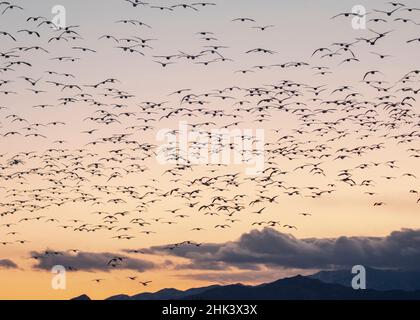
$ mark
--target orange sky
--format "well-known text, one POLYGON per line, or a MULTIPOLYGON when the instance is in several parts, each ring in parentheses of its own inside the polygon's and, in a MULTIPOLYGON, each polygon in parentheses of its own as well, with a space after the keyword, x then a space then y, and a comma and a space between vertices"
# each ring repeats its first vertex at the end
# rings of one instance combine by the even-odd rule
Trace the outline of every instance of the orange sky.
MULTIPOLYGON (((122 133, 137 121, 125 118, 124 123, 100 127, 82 119, 92 116, 99 107, 78 103, 45 111, 32 108, 35 104, 54 103, 64 95, 57 89, 36 97, 27 91, 28 86, 19 76, 47 79, 46 70, 75 73, 79 84, 94 84, 111 77, 122 80, 115 86, 136 96, 128 101, 129 111, 140 112, 138 105, 144 101, 165 102, 174 107, 179 106, 179 98, 167 94, 186 87, 201 93, 232 86, 261 87, 287 79, 309 85, 326 85, 329 91, 343 85, 353 86, 363 94, 362 100, 374 100, 379 94, 372 89, 361 88, 360 80, 365 72, 380 68, 390 85, 418 66, 418 47, 395 45, 397 39, 408 38, 417 30, 412 26, 400 26, 393 37, 374 49, 396 57, 385 61, 379 61, 369 53, 370 47, 363 47, 358 54, 363 63, 338 67, 330 62, 335 72, 333 76, 318 79, 311 69, 271 69, 244 76, 234 71, 262 64, 272 64, 290 61, 306 61, 316 66, 327 61, 309 57, 316 48, 338 41, 350 41, 357 37, 370 35, 367 30, 355 32, 346 21, 331 21, 330 17, 353 6, 351 1, 321 1, 322 5, 298 1, 286 5, 276 1, 215 1, 217 6, 196 14, 183 11, 169 16, 155 11, 133 10, 125 3, 105 3, 95 0, 83 5, 86 10, 80 10, 81 0, 63 1, 70 25, 80 25, 84 38, 79 44, 94 48, 98 53, 83 55, 83 59, 72 65, 59 64, 40 54, 25 57, 35 64, 29 71, 23 69, 5 76, 16 80, 9 88, 20 93, 15 96, 1 97, 0 106, 8 106, 9 110, 0 110, 0 133, 21 129, 22 125, 6 120, 8 114, 17 114, 32 123, 46 123, 58 120, 67 122, 65 127, 41 128, 39 132, 49 136, 45 141, 18 137, 0 138, 0 154, 12 155, 22 151, 43 154, 55 140, 65 140, 68 151, 83 148, 94 139, 122 133), (196 53, 204 44, 195 33, 204 30, 213 31, 219 39, 218 44, 227 46, 226 55, 236 61, 207 67, 181 63, 163 69, 149 56, 145 58, 121 54, 111 43, 96 40, 103 33, 157 38, 152 55, 176 53, 180 50, 196 53), (261 24, 276 24, 275 28, 263 33, 232 23, 230 19, 251 14, 261 24), (115 20, 130 17, 140 19, 154 26, 151 30, 128 28, 114 24, 115 20), (255 47, 271 48, 279 53, 272 56, 244 55, 245 51, 255 47), (101 130, 90 138, 80 132, 96 127, 101 130)), ((0 269, 0 299, 69 299, 83 293, 100 300, 115 294, 135 294, 146 290, 137 282, 153 280, 146 291, 155 291, 166 287, 187 288, 208 285, 214 282, 195 280, 188 275, 210 272, 205 270, 177 270, 176 265, 184 261, 171 256, 131 255, 132 257, 154 262, 157 268, 140 273, 132 270, 68 273, 67 290, 59 291, 51 289, 52 273, 33 269, 36 262, 30 258, 32 252, 42 252, 46 250, 66 251, 72 248, 87 252, 122 254, 123 249, 138 249, 177 243, 188 240, 200 243, 222 243, 236 240, 243 234, 255 228, 252 222, 273 220, 297 226, 297 230, 276 229, 299 238, 330 238, 342 236, 384 236, 395 230, 406 228, 418 229, 419 206, 410 190, 419 190, 419 180, 401 176, 406 173, 420 175, 418 158, 408 157, 407 148, 420 148, 418 140, 404 145, 380 136, 388 131, 373 134, 362 140, 356 126, 348 125, 349 136, 338 141, 328 143, 331 152, 344 147, 348 148, 385 142, 387 148, 341 161, 325 160, 326 177, 309 175, 307 170, 295 171, 295 168, 310 160, 291 161, 283 158, 276 163, 278 167, 291 173, 280 178, 287 186, 317 186, 325 189, 329 183, 336 183, 334 194, 315 199, 304 196, 289 197, 282 190, 269 188, 267 194, 278 195, 278 203, 268 204, 262 216, 252 214, 262 206, 247 207, 230 230, 215 230, 214 225, 226 223, 226 216, 213 217, 184 206, 187 200, 171 198, 151 205, 147 212, 120 218, 118 227, 129 226, 131 219, 140 217, 148 221, 160 216, 166 221, 176 219, 167 210, 178 208, 189 217, 175 225, 156 224, 133 231, 135 238, 131 240, 114 240, 115 233, 102 230, 96 233, 74 232, 40 221, 22 222, 12 229, 30 243, 0 247, 0 259, 10 259, 20 267, 16 270, 0 269), (384 165, 364 171, 355 169, 354 178, 359 182, 369 178, 376 181, 375 188, 350 187, 337 181, 337 173, 344 168, 353 168, 365 162, 382 162, 396 159, 399 168, 392 169, 384 165), (386 201, 385 207, 373 208, 373 202, 386 201), (140 232, 146 229, 154 230, 156 234, 146 235, 140 232), (364 191, 374 191, 377 195, 368 197, 364 191), (397 176, 396 180, 388 181, 383 176, 397 176), (302 212, 311 212, 311 217, 298 216, 302 212), (196 227, 206 228, 201 232, 190 231, 196 227), (137 275, 138 281, 132 281, 126 277, 137 275), (98 278, 106 280, 99 284, 91 281, 98 278)), ((152 184, 165 193, 175 186, 172 175, 162 175, 172 165, 161 165, 153 157, 140 164, 149 168, 146 172, 115 179, 110 182, 105 178, 93 178, 83 189, 89 193, 95 184, 113 187, 134 185, 142 195, 146 191, 141 185, 152 184)), ((60 225, 76 218, 93 225, 102 221, 93 212, 101 210, 116 212, 135 209, 139 202, 129 199, 126 204, 94 206, 90 204, 72 203, 43 210, 39 215, 60 220, 60 225)), ((265 129, 265 142, 273 142, 280 136, 272 131, 280 128, 282 136, 289 134, 300 125, 295 114, 273 111, 270 121, 262 125, 254 122, 256 115, 246 114, 242 120, 242 129, 265 129)), ((54 1, 46 1, 40 6, 17 1, 25 7, 25 11, 9 13, 0 23, 0 28, 15 32, 24 26, 26 17, 37 14, 48 16, 54 1)), ((236 275, 244 272, 243 282, 255 284, 298 273, 310 273, 314 270, 276 269, 258 271, 252 282, 242 269, 225 271, 236 275)), ((7 191, 15 188, 22 191, 49 187, 50 183, 34 177, 20 186, 15 179, 1 181, 0 204, 10 201, 7 191)), ((178 129, 180 118, 172 118, 155 124, 155 130, 148 132, 133 132, 132 140, 159 145, 155 133, 161 128, 178 129)), ((257 196, 255 184, 245 180, 243 185, 222 194, 227 198, 243 193, 248 194, 247 203, 257 196)), ((231 113, 235 108, 230 101, 213 100, 207 108, 221 109, 231 113)), ((44 37, 41 42, 57 56, 68 54, 68 44, 47 45, 44 37)), ((190 180, 209 174, 209 167, 201 166, 180 178, 190 180)), ((315 132, 297 136, 300 143, 315 140, 310 146, 325 143, 315 132)), ((26 212, 0 217, 0 224, 14 223, 31 214, 26 212)), ((109 157, 113 145, 88 147, 100 157, 109 157)), ((243 179, 245 166, 230 165, 219 170, 220 174, 239 172, 243 179)), ((218 193, 208 187, 201 193, 200 203, 207 203, 218 193)), ((19 36, 19 46, 35 45, 32 39, 19 36)), ((1 227, 0 241, 9 241, 7 228, 1 227)), ((115 103, 113 97, 97 96, 100 101, 107 104, 115 103)), ((368 9, 384 5, 381 0, 366 3, 368 9)), ((2 38, 2 45, 9 49, 17 44, 2 38)), ((35 161, 24 165, 26 169, 46 164, 35 161)), ((224 126, 237 120, 219 119, 217 125, 224 126)), ((409 125, 390 134, 414 131, 409 125)), ((333 121, 338 117, 326 115, 322 121, 333 121)), ((314 96, 298 97, 304 103, 314 96)), ((207 119, 187 119, 191 124, 207 119)), ((325 94, 322 99, 339 99, 325 94)), ((241 95, 231 93, 238 99, 245 99, 241 95)), ((387 117, 382 112, 377 118, 387 117)), ((71 198, 75 193, 66 191, 71 198)))

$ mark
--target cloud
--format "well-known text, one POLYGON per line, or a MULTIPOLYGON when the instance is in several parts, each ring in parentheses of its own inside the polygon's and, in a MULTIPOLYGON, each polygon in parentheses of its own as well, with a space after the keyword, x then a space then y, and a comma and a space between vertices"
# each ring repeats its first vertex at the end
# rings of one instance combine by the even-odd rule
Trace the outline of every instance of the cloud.
POLYGON ((18 267, 14 262, 8 259, 2 259, 4 260, 0 260, 0 269, 17 269, 18 267))
POLYGON ((32 256, 36 256, 38 263, 34 266, 36 269, 51 270, 53 266, 61 265, 69 269, 75 269, 78 271, 111 271, 115 269, 126 269, 141 272, 154 268, 155 264, 151 262, 139 259, 136 259, 113 253, 98 253, 80 252, 76 254, 61 253, 57 254, 47 254, 35 252, 31 252, 32 256), (111 259, 116 257, 120 257, 123 260, 116 263, 116 267, 112 267, 109 263, 111 259))
POLYGON ((178 269, 227 270, 232 267, 249 270, 258 270, 263 267, 274 268, 321 269, 341 268, 359 265, 381 268, 393 268, 409 270, 418 270, 420 265, 420 230, 405 229, 393 232, 389 235, 384 237, 347 237, 298 239, 291 235, 281 233, 269 227, 261 231, 255 230, 241 236, 239 240, 222 244, 204 244, 199 247, 193 246, 181 246, 172 250, 167 250, 167 246, 161 247, 154 247, 144 250, 150 254, 168 254, 190 260, 185 264, 178 265, 178 269))

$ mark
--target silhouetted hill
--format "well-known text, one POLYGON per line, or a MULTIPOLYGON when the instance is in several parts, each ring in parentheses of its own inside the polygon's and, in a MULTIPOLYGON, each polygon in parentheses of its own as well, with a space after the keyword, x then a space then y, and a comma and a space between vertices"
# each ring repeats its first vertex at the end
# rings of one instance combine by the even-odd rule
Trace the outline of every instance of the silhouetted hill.
MULTIPOLYGON (((420 272, 414 271, 386 270, 382 270, 371 268, 366 268, 367 289, 383 291, 395 290, 412 291, 420 290, 420 272)), ((350 288, 353 276, 350 270, 339 270, 337 271, 322 271, 309 277, 320 280, 323 281, 321 282, 339 284, 350 288)))
POLYGON ((205 291, 216 288, 220 286, 208 286, 210 287, 195 288, 184 291, 179 290, 175 289, 164 289, 159 291, 155 293, 143 293, 133 296, 123 295, 119 295, 108 298, 107 300, 180 300, 192 295, 200 294, 205 291))
MULTIPOLYGON (((420 291, 411 291, 394 290, 382 291, 369 289, 367 290, 356 290, 344 285, 332 283, 328 283, 309 277, 298 276, 290 278, 282 279, 274 282, 255 286, 249 286, 238 284, 223 286, 213 286, 182 291, 174 289, 167 289, 161 290, 155 293, 144 293, 133 296, 119 295, 111 297, 106 300, 420 300, 420 291)), ((76 300, 88 300, 89 298, 83 295, 76 300)))
POLYGON ((420 299, 420 291, 414 292, 394 291, 357 290, 337 284, 328 284, 316 279, 312 279, 307 277, 298 276, 296 277, 279 280, 272 283, 262 285, 254 287, 241 285, 233 285, 211 289, 200 294, 187 297, 190 300, 285 300, 340 300, 359 299, 363 300, 370 299, 403 299, 405 300, 420 299))
POLYGON ((80 296, 72 299, 73 300, 91 300, 90 297, 84 294, 80 296))

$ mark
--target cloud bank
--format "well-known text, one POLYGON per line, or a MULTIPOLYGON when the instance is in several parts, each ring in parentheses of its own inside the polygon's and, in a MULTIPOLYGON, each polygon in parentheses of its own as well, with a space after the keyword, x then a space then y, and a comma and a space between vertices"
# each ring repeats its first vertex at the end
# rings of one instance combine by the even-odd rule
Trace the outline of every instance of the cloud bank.
POLYGON ((1 260, 0 261, 0 269, 17 269, 18 267, 14 262, 8 259, 3 259, 1 260))
POLYGON ((48 255, 36 252, 32 252, 32 256, 36 256, 38 263, 34 266, 36 269, 47 270, 51 270, 52 266, 61 265, 70 270, 85 271, 111 271, 115 269, 121 269, 134 270, 139 272, 143 272, 154 268, 155 264, 151 262, 139 259, 136 259, 118 254, 112 253, 98 253, 80 252, 76 254, 61 253, 57 255, 48 255), (123 258, 111 264, 109 262, 116 257, 123 258), (115 268, 111 265, 115 265, 115 268))
POLYGON ((258 270, 262 267, 275 268, 275 267, 303 269, 326 269, 350 267, 356 265, 361 265, 379 268, 391 268, 409 270, 420 270, 420 230, 405 229, 393 232, 386 237, 351 237, 298 239, 291 235, 282 233, 270 228, 259 231, 255 230, 241 236, 239 240, 222 244, 204 244, 199 247, 193 246, 181 246, 169 251, 166 246, 144 249, 145 253, 154 254, 168 254, 189 260, 186 264, 178 265, 178 269, 226 270, 232 267, 250 270, 258 270))

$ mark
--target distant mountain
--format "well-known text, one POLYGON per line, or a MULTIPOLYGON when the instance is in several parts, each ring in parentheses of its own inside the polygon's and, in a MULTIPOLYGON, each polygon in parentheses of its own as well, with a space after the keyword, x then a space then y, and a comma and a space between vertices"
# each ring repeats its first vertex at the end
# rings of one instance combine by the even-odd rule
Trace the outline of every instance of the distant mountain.
POLYGON ((420 300, 420 291, 413 292, 399 291, 354 290, 354 289, 337 284, 331 284, 325 283, 319 280, 301 276, 279 280, 272 283, 256 286, 232 285, 211 289, 199 294, 187 297, 188 300, 348 300, 352 299, 363 300, 420 300))
POLYGON ((73 300, 91 300, 90 297, 84 294, 80 296, 72 299, 73 300))
MULTIPOLYGON (((355 300, 420 300, 420 291, 411 291, 394 290, 382 291, 369 289, 367 290, 356 290, 344 285, 332 283, 328 283, 309 277, 298 276, 290 278, 282 279, 274 282, 255 286, 248 286, 239 284, 224 286, 213 286, 182 291, 174 289, 166 289, 153 293, 144 293, 133 296, 119 295, 111 297, 106 300, 355 300)), ((88 296, 81 296, 76 300, 88 300, 88 296)))
MULTIPOLYGON (((366 268, 366 282, 367 289, 370 289, 382 291, 396 290, 411 291, 415 291, 420 290, 420 272, 414 271, 385 270, 381 270, 372 268, 366 268)), ((309 277, 311 278, 320 280, 323 282, 331 284, 331 283, 338 284, 348 287, 350 287, 353 276, 350 270, 339 270, 337 271, 322 271, 309 277)))
POLYGON ((142 293, 134 296, 122 295, 118 295, 111 297, 105 300, 181 300, 189 296, 200 294, 208 290, 213 289, 220 286, 211 286, 207 287, 190 289, 185 291, 181 291, 176 289, 164 289, 159 291, 155 293, 142 293))

